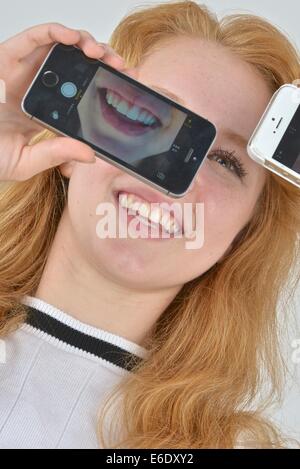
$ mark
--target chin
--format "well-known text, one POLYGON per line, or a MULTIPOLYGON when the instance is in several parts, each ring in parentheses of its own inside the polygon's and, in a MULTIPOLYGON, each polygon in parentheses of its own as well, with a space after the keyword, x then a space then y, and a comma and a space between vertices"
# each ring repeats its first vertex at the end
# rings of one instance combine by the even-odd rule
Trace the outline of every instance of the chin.
POLYGON ((142 245, 141 240, 126 239, 105 239, 99 240, 98 249, 91 258, 96 259, 101 271, 105 266, 105 270, 114 273, 114 275, 120 278, 121 277, 128 281, 130 278, 136 282, 143 283, 146 272, 150 265, 153 265, 153 253, 142 245))

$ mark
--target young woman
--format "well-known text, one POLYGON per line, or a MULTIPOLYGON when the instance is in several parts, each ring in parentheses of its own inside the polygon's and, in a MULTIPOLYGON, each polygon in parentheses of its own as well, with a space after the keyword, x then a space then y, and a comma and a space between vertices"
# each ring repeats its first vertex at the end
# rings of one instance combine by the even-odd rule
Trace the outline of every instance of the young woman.
POLYGON ((0 199, 0 305, 3 359, 0 365, 0 447, 69 448, 183 448, 280 447, 287 444, 279 431, 263 414, 266 403, 279 396, 281 361, 278 345, 277 306, 281 294, 295 286, 298 275, 296 260, 299 254, 300 208, 300 190, 250 160, 247 154, 246 143, 273 93, 278 87, 299 77, 300 69, 297 51, 283 34, 265 20, 252 15, 232 15, 219 20, 206 8, 189 0, 159 4, 133 12, 123 19, 113 33, 109 45, 99 44, 85 31, 75 31, 58 24, 47 24, 33 27, 0 44, 0 70, 7 87, 7 103, 0 106, 0 179, 2 183, 0 199), (20 110, 21 97, 53 42, 78 45, 88 56, 101 59, 145 84, 163 90, 195 112, 210 119, 218 128, 217 139, 189 192, 177 202, 204 203, 204 245, 199 249, 186 249, 184 238, 157 239, 145 238, 99 238, 96 233, 98 204, 110 202, 121 211, 115 194, 124 193, 144 206, 151 202, 175 202, 98 157, 87 145, 42 129, 24 116, 20 110), (263 394, 265 378, 270 385, 263 394))

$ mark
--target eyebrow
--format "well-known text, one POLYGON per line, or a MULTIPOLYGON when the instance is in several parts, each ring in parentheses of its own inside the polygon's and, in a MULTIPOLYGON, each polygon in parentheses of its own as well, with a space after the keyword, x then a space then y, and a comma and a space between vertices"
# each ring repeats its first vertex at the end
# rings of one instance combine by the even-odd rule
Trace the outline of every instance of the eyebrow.
MULTIPOLYGON (((242 148, 243 148, 247 147, 248 141, 246 138, 232 130, 233 129, 226 128, 225 129, 221 129, 219 132, 222 136, 227 138, 234 142, 242 148)), ((188 107, 186 102, 179 97, 177 95, 166 89, 158 86, 153 85, 149 85, 149 86, 176 101, 183 105, 183 106, 188 107)))
POLYGON ((246 146, 247 148, 248 140, 240 134, 237 133, 231 129, 227 128, 220 130, 220 135, 222 135, 230 140, 234 142, 242 148, 244 149, 246 146))

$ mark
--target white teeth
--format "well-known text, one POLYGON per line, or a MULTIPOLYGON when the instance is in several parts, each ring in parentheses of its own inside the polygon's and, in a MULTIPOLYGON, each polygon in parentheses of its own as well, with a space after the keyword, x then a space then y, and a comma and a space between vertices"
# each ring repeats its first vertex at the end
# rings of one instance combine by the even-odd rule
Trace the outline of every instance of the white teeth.
POLYGON ((118 107, 117 106, 119 102, 119 99, 117 95, 112 95, 112 104, 114 107, 118 107))
POLYGON ((180 231, 180 226, 178 225, 179 224, 175 222, 174 227, 173 226, 174 233, 179 233, 180 231))
POLYGON ((156 223, 160 223, 161 215, 161 210, 158 208, 154 208, 151 212, 149 217, 151 221, 155 222, 156 223))
POLYGON ((154 124, 157 120, 155 116, 154 116, 149 112, 144 109, 142 109, 135 105, 131 106, 128 102, 121 98, 115 93, 111 91, 107 91, 106 96, 106 100, 108 104, 112 106, 120 113, 125 116, 134 121, 138 121, 150 126, 154 124))
POLYGON ((120 102, 119 102, 116 108, 120 114, 126 115, 128 111, 129 107, 127 102, 123 100, 120 102))
POLYGON ((138 220, 144 225, 148 227, 150 226, 150 225, 147 218, 142 217, 144 216, 137 215, 138 220))
POLYGON ((106 99, 109 105, 110 104, 111 106, 113 99, 112 93, 108 91, 106 95, 106 99))
POLYGON ((161 221, 161 223, 165 228, 169 233, 171 230, 171 225, 170 214, 168 213, 164 213, 162 216, 161 221))
POLYGON ((176 221, 174 219, 171 224, 171 228, 173 233, 178 233, 180 231, 180 227, 176 221))
POLYGON ((143 216, 146 218, 148 218, 150 211, 150 207, 145 203, 141 203, 138 209, 138 212, 143 216))
MULTIPOLYGON (((146 202, 141 202, 135 195, 122 193, 119 196, 119 202, 121 206, 135 212, 142 217, 138 217, 140 221, 142 218, 147 219, 151 222, 162 225, 165 230, 171 234, 178 233, 181 229, 179 225, 170 212, 165 211, 159 207, 155 207, 151 210, 150 204, 146 202)), ((144 220, 146 225, 148 223, 144 220)))
POLYGON ((132 106, 128 112, 126 116, 133 120, 137 120, 139 116, 139 115, 143 113, 145 111, 143 111, 140 113, 140 108, 137 106, 132 106))
POLYGON ((131 205, 133 200, 133 196, 132 195, 128 196, 125 194, 121 194, 119 198, 121 205, 127 208, 129 208, 131 205))
POLYGON ((137 211, 139 210, 141 204, 138 202, 133 202, 132 207, 131 206, 132 210, 137 211))
POLYGON ((127 207, 127 196, 124 194, 120 194, 119 196, 119 200, 120 204, 124 207, 127 207))
POLYGON ((136 119, 137 119, 142 122, 143 122, 147 119, 148 115, 147 111, 146 110, 142 110, 142 111, 136 106, 133 107, 136 109, 137 115, 136 119))

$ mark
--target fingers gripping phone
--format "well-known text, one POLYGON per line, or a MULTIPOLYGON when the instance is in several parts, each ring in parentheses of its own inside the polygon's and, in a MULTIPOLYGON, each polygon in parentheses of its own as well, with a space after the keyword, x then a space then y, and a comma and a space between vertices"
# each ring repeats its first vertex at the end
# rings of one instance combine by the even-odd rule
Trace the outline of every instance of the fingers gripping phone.
POLYGON ((266 109, 248 142, 247 149, 249 156, 254 160, 270 170, 300 188, 300 90, 296 85, 290 84, 285 84, 276 91, 270 101, 266 109))
POLYGON ((78 47, 57 43, 51 49, 24 97, 22 103, 22 110, 31 118, 64 135, 79 139, 93 148, 96 155, 133 175, 157 189, 174 197, 181 197, 186 193, 216 137, 216 129, 213 123, 189 110, 166 96, 122 73, 100 60, 88 58, 78 47))

